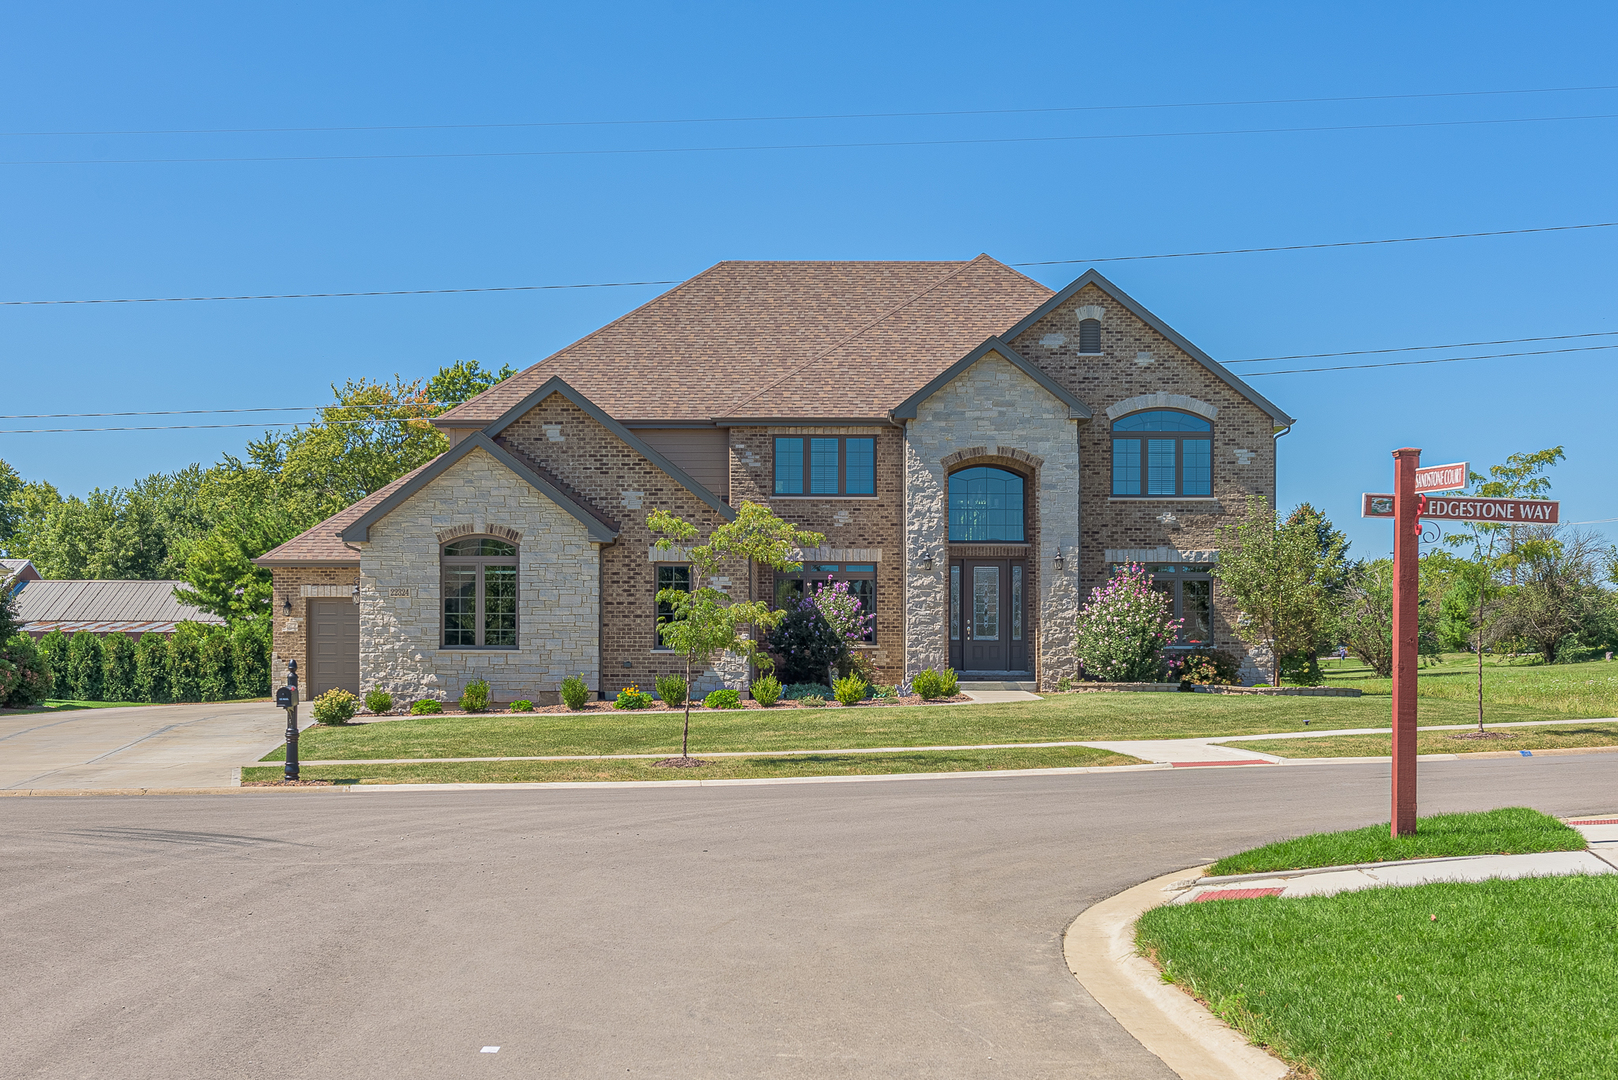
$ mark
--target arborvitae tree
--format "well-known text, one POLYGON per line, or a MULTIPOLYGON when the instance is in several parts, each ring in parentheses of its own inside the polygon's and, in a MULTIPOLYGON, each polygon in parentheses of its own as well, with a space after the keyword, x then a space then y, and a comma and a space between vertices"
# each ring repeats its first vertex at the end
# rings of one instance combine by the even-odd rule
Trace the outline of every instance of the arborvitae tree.
POLYGON ((46 633, 39 642, 40 651, 52 673, 54 681, 54 693, 64 697, 69 695, 68 666, 69 636, 58 629, 46 633))
POLYGON ((103 640, 104 668, 103 681, 105 699, 109 701, 137 701, 136 672, 136 651, 134 641, 122 633, 111 633, 103 640))
POLYGON ((100 637, 87 631, 79 631, 70 637, 67 662, 67 682, 69 692, 74 699, 85 701, 103 701, 104 654, 100 637))
POLYGON ((271 626, 268 618, 237 621, 230 629, 232 660, 235 682, 235 698, 250 698, 266 696, 270 691, 269 683, 270 637, 271 626))
POLYGON ((210 702, 226 700, 233 696, 235 689, 235 678, 232 661, 232 642, 227 632, 222 628, 216 628, 201 638, 201 661, 200 692, 201 700, 210 702))
POLYGON ((135 700, 158 703, 170 701, 169 680, 170 656, 169 642, 166 636, 158 633, 147 633, 142 635, 136 644, 135 700))
POLYGON ((181 623, 169 643, 168 687, 170 699, 177 702, 196 702, 202 700, 201 693, 202 670, 201 627, 194 623, 181 623))

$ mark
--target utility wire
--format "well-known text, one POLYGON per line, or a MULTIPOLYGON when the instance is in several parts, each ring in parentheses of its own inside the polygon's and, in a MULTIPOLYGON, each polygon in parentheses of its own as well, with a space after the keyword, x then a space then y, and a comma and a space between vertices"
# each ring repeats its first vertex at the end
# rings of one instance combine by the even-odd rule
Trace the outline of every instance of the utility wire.
POLYGON ((811 143, 764 144, 682 147, 374 154, 236 156, 109 159, 0 159, 1 166, 150 164, 492 159, 717 153, 831 149, 899 148, 947 146, 1031 144, 1248 135, 1442 128, 1615 119, 1618 114, 1583 114, 1577 115, 1348 125, 1328 125, 1188 131, 984 138, 811 143))
MULTIPOLYGON (((311 421, 298 422, 278 422, 211 424, 130 426, 117 426, 82 428, 0 429, 0 435, 43 433, 82 433, 128 431, 189 430, 213 429, 287 427, 314 426, 311 421)), ((431 417, 401 417, 372 419, 327 421, 328 425, 375 425, 429 419, 431 417)))
POLYGON ((1226 361, 1226 365, 1346 356, 1369 355, 1431 350, 1456 349, 1504 344, 1577 339, 1608 336, 1618 336, 1618 331, 1612 331, 1483 341, 1437 345, 1430 345, 1309 354, 1300 354, 1226 361))
POLYGON ((1476 356, 1390 362, 1356 365, 1346 365, 1243 373, 1243 378, 1311 372, 1354 370, 1439 364, 1497 358, 1546 355, 1564 353, 1603 350, 1618 348, 1618 343, 1609 345, 1589 346, 1575 348, 1487 354, 1476 356))
POLYGON ((85 131, 26 131, 0 132, 0 137, 56 137, 133 135, 300 133, 441 130, 469 130, 667 125, 945 117, 958 116, 1019 115, 1251 106, 1458 98, 1604 91, 1618 89, 1615 85, 1481 91, 1165 103, 1028 108, 726 117, 576 121, 543 121, 490 123, 178 129, 120 129, 85 131))
MULTIPOLYGON (((383 296, 424 295, 606 288, 679 284, 682 279, 653 280, 550 285, 438 289, 384 290, 274 294, 173 297, 68 299, 56 300, 2 300, 0 306, 50 306, 96 304, 125 304, 383 296)), ((1010 263, 1015 267, 1133 261, 1367 246, 1596 229, 1618 226, 1618 221, 1593 223, 1354 241, 1139 255, 1010 263)), ((1302 355, 1295 357, 1279 357, 1267 359, 1306 358, 1302 355)), ((1231 363, 1260 362, 1255 359, 1231 363)), ((1340 354, 1307 354, 1325 356, 1340 354)))
POLYGON ((18 414, 0 415, 0 420, 140 416, 253 413, 339 409, 376 409, 451 406, 460 402, 420 402, 412 400, 399 402, 377 403, 332 403, 316 406, 306 406, 173 410, 161 410, 118 412, 95 412, 48 414, 18 414))

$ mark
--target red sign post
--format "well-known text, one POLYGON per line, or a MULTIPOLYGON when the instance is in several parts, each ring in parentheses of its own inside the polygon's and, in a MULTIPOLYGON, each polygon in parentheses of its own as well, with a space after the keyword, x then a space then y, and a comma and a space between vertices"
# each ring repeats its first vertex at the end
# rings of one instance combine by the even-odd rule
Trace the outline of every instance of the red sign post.
POLYGON ((1417 812, 1417 654, 1418 586, 1420 526, 1416 487, 1420 449, 1403 448, 1393 451, 1395 462, 1394 522, 1394 576, 1392 626, 1393 663, 1392 678, 1392 799, 1391 836, 1415 835, 1417 812))

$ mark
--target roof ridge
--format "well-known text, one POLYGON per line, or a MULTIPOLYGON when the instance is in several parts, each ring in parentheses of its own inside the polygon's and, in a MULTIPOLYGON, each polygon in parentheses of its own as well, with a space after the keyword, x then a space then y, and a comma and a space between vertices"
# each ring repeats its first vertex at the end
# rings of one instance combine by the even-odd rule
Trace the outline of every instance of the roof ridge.
POLYGON ((786 372, 751 395, 734 401, 715 416, 733 415, 734 411, 763 396, 776 386, 813 366, 834 351, 843 347, 900 312, 957 275, 962 273, 982 260, 995 261, 984 253, 979 256, 961 263, 948 273, 926 287, 820 351, 798 366, 786 372))

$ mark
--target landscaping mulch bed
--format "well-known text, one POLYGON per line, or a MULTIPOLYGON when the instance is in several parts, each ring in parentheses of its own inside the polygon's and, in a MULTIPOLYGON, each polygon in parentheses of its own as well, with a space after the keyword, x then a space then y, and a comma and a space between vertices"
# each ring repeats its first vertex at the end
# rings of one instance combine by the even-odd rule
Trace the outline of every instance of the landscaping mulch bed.
MULTIPOLYGON (((441 712, 427 716, 492 716, 550 715, 592 712, 605 712, 618 714, 668 712, 684 712, 684 706, 672 708, 660 702, 639 710, 617 710, 611 700, 587 702, 580 710, 570 710, 566 705, 536 706, 531 713, 515 713, 508 709, 492 708, 481 713, 470 714, 452 707, 447 707, 441 712)), ((957 694, 951 697, 928 700, 916 695, 862 701, 853 706, 844 706, 830 697, 822 707, 827 709, 902 706, 927 706, 964 703, 972 700, 965 694, 957 694)), ((364 713, 356 715, 351 723, 362 723, 411 718, 407 710, 383 715, 364 713)), ((767 708, 774 710, 816 707, 803 705, 800 700, 783 700, 767 708)), ((741 709, 766 709, 757 701, 748 699, 740 702, 741 709)), ((706 709, 697 702, 692 703, 693 714, 733 711, 706 709)))

